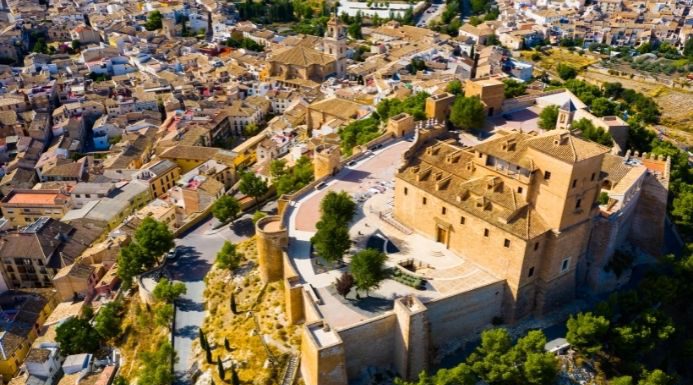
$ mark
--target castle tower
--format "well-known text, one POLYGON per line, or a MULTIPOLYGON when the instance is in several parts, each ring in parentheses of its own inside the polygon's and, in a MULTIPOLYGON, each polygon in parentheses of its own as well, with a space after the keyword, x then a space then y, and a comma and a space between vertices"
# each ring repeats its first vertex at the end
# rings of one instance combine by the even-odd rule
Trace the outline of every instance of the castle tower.
POLYGON ((176 27, 175 20, 173 19, 167 18, 163 18, 162 23, 162 30, 163 34, 168 38, 171 39, 176 36, 176 27))
POLYGON ((428 97, 425 102, 425 112, 427 118, 432 118, 440 122, 445 122, 449 115, 451 106, 455 99, 455 95, 445 92, 439 94, 433 95, 428 97))
POLYGON ((324 52, 329 55, 332 55, 335 59, 335 73, 338 78, 344 77, 346 73, 346 53, 347 29, 334 14, 327 23, 327 29, 324 38, 324 52))
POLYGON ((341 152, 338 145, 327 145, 323 144, 316 147, 313 160, 314 174, 316 180, 335 173, 339 169, 341 157, 341 152))
POLYGON ((577 109, 572 101, 573 100, 568 100, 560 107, 557 120, 556 129, 569 129, 572 123, 575 112, 577 109))
POLYGON ((276 281, 283 278, 283 250, 288 243, 288 231, 283 225, 279 216, 267 216, 257 221, 256 226, 256 236, 258 260, 261 278, 264 283, 276 281))

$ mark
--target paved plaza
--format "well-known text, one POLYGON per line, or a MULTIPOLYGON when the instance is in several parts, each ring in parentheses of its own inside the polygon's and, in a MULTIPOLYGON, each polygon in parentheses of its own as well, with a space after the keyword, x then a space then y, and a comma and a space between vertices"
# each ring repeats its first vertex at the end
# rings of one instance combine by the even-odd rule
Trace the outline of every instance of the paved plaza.
MULTIPOLYGON (((312 192, 289 205, 287 213, 290 239, 288 253, 302 279, 316 292, 319 299, 318 309, 323 317, 335 328, 344 327, 369 319, 392 309, 394 299, 407 295, 415 295, 425 303, 440 297, 477 288, 499 280, 475 264, 447 250, 445 246, 401 226, 391 217, 394 195, 394 176, 401 161, 402 154, 413 144, 406 141, 397 141, 371 154, 349 167, 342 170, 321 189, 312 192), (315 224, 320 218, 320 202, 328 191, 346 191, 357 203, 357 212, 350 225, 350 235, 354 244, 349 255, 365 248, 371 237, 383 238, 382 246, 388 255, 387 267, 401 269, 400 263, 413 262, 417 267, 412 274, 427 279, 426 288, 419 290, 390 279, 383 281, 378 289, 371 293, 368 298, 357 300, 343 298, 334 291, 333 283, 348 267, 316 273, 310 254, 310 239, 316 231, 315 224), (387 253, 388 243, 391 250, 387 253)), ((348 254, 345 259, 347 266, 351 258, 348 254)))

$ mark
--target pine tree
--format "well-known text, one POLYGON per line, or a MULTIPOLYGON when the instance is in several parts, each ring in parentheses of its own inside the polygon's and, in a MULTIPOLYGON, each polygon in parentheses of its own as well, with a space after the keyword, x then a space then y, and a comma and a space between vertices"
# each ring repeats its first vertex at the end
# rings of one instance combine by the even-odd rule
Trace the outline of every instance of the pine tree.
POLYGON ((235 294, 233 293, 231 294, 230 303, 230 307, 233 314, 238 314, 235 300, 235 294))
POLYGON ((221 381, 224 381, 225 377, 225 373, 221 359, 220 357, 217 362, 218 371, 221 381))
POLYGON ((232 385, 240 385, 240 381, 234 365, 232 365, 231 368, 232 381, 232 385))
POLYGON ((212 354, 211 350, 208 344, 207 344, 205 349, 206 351, 206 359, 208 364, 212 364, 213 363, 212 354))
POLYGON ((207 342, 206 337, 202 329, 200 327, 199 332, 199 337, 201 349, 202 348, 206 350, 207 348, 207 342))

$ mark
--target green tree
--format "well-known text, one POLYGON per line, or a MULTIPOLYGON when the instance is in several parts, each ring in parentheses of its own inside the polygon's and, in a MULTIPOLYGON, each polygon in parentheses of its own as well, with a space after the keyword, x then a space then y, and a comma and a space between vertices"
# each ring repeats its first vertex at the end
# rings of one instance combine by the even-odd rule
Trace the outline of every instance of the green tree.
POLYGON ((611 135, 606 131, 600 127, 596 127, 592 122, 585 118, 573 122, 572 127, 575 130, 581 132, 581 136, 586 139, 609 147, 613 146, 613 140, 611 135))
POLYGON ((530 384, 539 385, 552 383, 555 379, 558 367, 555 355, 543 351, 547 340, 541 331, 531 331, 517 341, 513 347, 509 333, 504 329, 491 329, 483 332, 481 344, 472 355, 468 358, 467 362, 481 379, 491 384, 497 383, 502 384, 530 384))
POLYGON ((174 305, 170 303, 161 303, 156 306, 154 310, 154 320, 156 324, 162 327, 171 327, 173 319, 174 313, 174 305))
POLYGON ((608 383, 611 385, 633 385, 633 380, 631 376, 621 376, 619 377, 614 378, 608 383))
POLYGON ((162 28, 163 22, 162 23, 163 17, 159 10, 155 10, 151 12, 150 12, 148 16, 147 20, 144 25, 145 27, 148 31, 152 31, 157 30, 162 28))
POLYGON ((128 381, 123 377, 119 375, 117 376, 116 376, 112 384, 113 385, 129 385, 128 381))
POLYGON ((244 194, 253 198, 256 205, 259 203, 259 198, 267 194, 269 190, 267 183, 261 178, 253 173, 245 172, 241 178, 239 186, 239 190, 244 194))
POLYGON ((294 166, 288 171, 285 166, 286 162, 282 160, 276 160, 271 162, 270 167, 270 174, 272 175, 274 184, 278 195, 289 194, 300 189, 309 183, 314 179, 313 166, 309 158, 302 155, 296 162, 294 166))
POLYGON ((458 95, 452 105, 450 115, 450 120, 456 128, 466 130, 481 129, 485 122, 485 113, 483 104, 478 96, 470 97, 466 97, 458 95))
POLYGON ((328 261, 340 261, 346 252, 351 247, 351 242, 347 226, 342 222, 338 222, 332 218, 322 219, 316 224, 317 231, 310 240, 317 254, 328 261))
POLYGON ((152 293, 156 300, 161 301, 168 303, 172 303, 187 292, 186 286, 181 282, 173 282, 168 280, 167 278, 163 277, 157 283, 152 293))
POLYGON ((357 253, 352 258, 350 268, 357 289, 364 291, 368 294, 369 290, 379 287, 380 282, 386 277, 384 267, 387 257, 383 252, 373 249, 364 249, 357 253))
POLYGON ((561 63, 559 63, 557 67, 557 71, 559 75, 560 78, 565 81, 565 80, 574 79, 577 75, 577 70, 573 67, 569 65, 561 63))
POLYGON ((672 378, 666 374, 666 373, 659 369, 656 369, 646 374, 638 381, 638 385, 667 385, 672 383, 672 378))
POLYGON ((60 346, 61 352, 65 355, 69 355, 83 353, 94 353, 100 347, 101 341, 101 335, 96 331, 87 318, 81 317, 72 317, 64 322, 56 328, 56 341, 60 346))
POLYGON ((81 45, 81 44, 80 40, 72 40, 71 43, 71 47, 74 51, 78 51, 80 49, 81 45))
POLYGON ((463 88, 461 81, 458 79, 454 79, 447 84, 446 88, 446 92, 448 92, 455 95, 458 95, 462 94, 463 88))
POLYGON ((689 184, 684 184, 680 190, 675 196, 672 202, 672 208, 671 213, 679 227, 684 230, 693 228, 693 185, 689 184))
POLYGON ((559 107, 556 105, 551 105, 544 108, 539 115, 539 121, 538 123, 539 127, 545 130, 551 130, 555 129, 557 122, 559 111, 559 107))
POLYGON ((523 95, 525 94, 527 86, 524 82, 520 82, 513 79, 503 79, 504 86, 504 90, 505 98, 512 98, 523 95))
POLYGON ((255 224, 261 219, 267 216, 267 214, 266 213, 259 210, 256 210, 253 215, 252 220, 253 224, 255 224))
POLYGON ((156 260, 167 251, 175 246, 173 239, 173 235, 167 225, 150 217, 146 217, 140 224, 137 229, 134 236, 135 240, 141 247, 151 258, 146 260, 147 267, 153 266, 156 260))
POLYGON ((158 349, 152 352, 142 352, 140 357, 142 365, 138 373, 138 383, 152 385, 169 385, 173 383, 174 379, 174 375, 172 370, 172 366, 177 360, 176 353, 171 345, 169 341, 165 341, 159 345, 158 349))
POLYGON ((242 259, 243 255, 237 251, 236 245, 228 241, 225 241, 221 249, 216 256, 216 263, 218 267, 224 269, 235 270, 239 266, 242 259))
POLYGON ((590 107, 591 112, 595 115, 599 117, 611 115, 615 115, 617 104, 604 97, 598 97, 593 100, 590 107))
POLYGON ((362 31, 362 27, 360 22, 354 22, 349 25, 347 30, 350 37, 354 39, 363 39, 362 31))
POLYGON ((602 316, 594 315, 590 312, 585 313, 578 313, 576 317, 571 316, 567 322, 567 339, 570 344, 582 351, 589 354, 593 354, 602 350, 604 341, 609 328, 609 321, 602 316))
POLYGON ((122 320, 123 306, 119 299, 108 303, 100 308, 94 319, 94 328, 104 340, 109 340, 118 336, 122 330, 120 329, 122 320))
POLYGON ((343 223, 345 224, 351 221, 356 211, 356 204, 350 196, 344 191, 339 192, 329 191, 322 200, 320 208, 321 212, 321 218, 333 220, 339 223, 343 223))
POLYGON ((214 202, 211 209, 213 216, 223 223, 235 220, 240 212, 241 207, 238 201, 234 197, 227 195, 223 195, 214 202))
POLYGON ((119 278, 123 281, 123 286, 127 288, 131 287, 133 278, 145 271, 147 267, 152 265, 153 263, 152 259, 139 244, 133 242, 121 248, 119 254, 117 262, 117 271, 119 278))
POLYGON ((246 137, 251 137, 255 135, 259 132, 259 128, 257 124, 250 122, 252 123, 249 123, 243 128, 243 132, 246 137))

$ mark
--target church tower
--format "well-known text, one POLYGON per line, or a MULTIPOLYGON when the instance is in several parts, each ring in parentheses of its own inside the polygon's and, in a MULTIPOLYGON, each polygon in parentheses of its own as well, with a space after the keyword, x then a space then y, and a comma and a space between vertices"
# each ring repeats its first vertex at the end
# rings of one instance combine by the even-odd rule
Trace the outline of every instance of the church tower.
POLYGON ((323 47, 325 53, 334 57, 336 61, 335 66, 335 72, 337 77, 340 78, 344 77, 346 73, 346 52, 347 32, 346 28, 335 15, 332 15, 327 24, 327 28, 324 39, 323 47))
POLYGON ((575 113, 577 109, 573 102, 569 99, 559 108, 556 129, 570 129, 573 119, 575 113))

